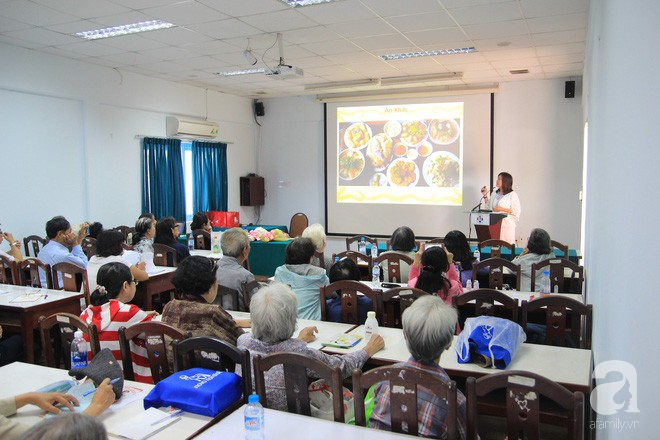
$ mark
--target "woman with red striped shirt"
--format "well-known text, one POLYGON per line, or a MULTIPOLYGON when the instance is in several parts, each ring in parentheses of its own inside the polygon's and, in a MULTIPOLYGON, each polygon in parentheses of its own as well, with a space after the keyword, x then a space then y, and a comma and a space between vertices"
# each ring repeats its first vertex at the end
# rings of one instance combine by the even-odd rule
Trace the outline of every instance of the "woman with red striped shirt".
MULTIPOLYGON (((133 324, 150 320, 159 314, 155 311, 145 312, 136 306, 129 303, 135 295, 137 282, 133 277, 130 270, 124 263, 113 262, 104 265, 99 269, 97 277, 97 286, 91 295, 91 305, 81 313, 81 319, 88 324, 94 324, 98 330, 101 349, 110 348, 115 358, 121 362, 121 353, 119 345, 118 329, 123 326, 128 327, 133 324)), ((135 380, 140 382, 153 383, 146 351, 144 340, 136 338, 130 342, 135 380)))

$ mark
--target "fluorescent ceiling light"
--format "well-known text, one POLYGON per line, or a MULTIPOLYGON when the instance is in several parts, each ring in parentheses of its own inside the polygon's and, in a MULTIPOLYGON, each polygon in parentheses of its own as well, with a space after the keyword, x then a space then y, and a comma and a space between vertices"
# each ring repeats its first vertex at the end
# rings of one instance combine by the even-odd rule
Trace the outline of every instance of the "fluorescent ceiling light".
POLYGON ((234 76, 252 74, 262 73, 266 72, 264 68, 253 68, 249 69, 247 69, 228 71, 214 73, 217 75, 227 77, 234 76))
POLYGON ((338 1, 336 0, 280 0, 283 2, 287 4, 292 7, 297 7, 314 5, 324 3, 328 3, 334 1, 338 1))
POLYGON ((175 25, 168 22, 164 22, 160 20, 150 20, 152 21, 147 21, 93 30, 74 33, 75 35, 88 40, 93 40, 118 36, 167 28, 173 27, 175 25))
POLYGON ((353 80, 332 82, 327 83, 309 84, 304 86, 304 91, 315 91, 333 89, 351 88, 354 87, 376 85, 380 84, 380 79, 376 78, 368 78, 366 79, 353 80))
POLYGON ((406 84, 423 83, 439 81, 450 79, 459 78, 463 76, 463 72, 448 72, 444 73, 430 74, 407 76, 390 77, 382 78, 379 83, 383 86, 398 85, 406 84))
POLYGON ((465 53, 470 53, 478 51, 473 47, 469 47, 465 48, 442 49, 430 51, 423 51, 403 53, 395 54, 381 55, 380 58, 387 61, 419 57, 434 56, 454 54, 465 53))

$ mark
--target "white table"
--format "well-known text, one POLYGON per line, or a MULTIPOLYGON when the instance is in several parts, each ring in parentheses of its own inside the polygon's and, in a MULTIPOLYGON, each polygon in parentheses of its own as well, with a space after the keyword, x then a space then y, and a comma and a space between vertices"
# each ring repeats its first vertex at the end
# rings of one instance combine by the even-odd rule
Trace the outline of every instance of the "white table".
MULTIPOLYGON (((33 391, 58 381, 72 379, 65 370, 56 369, 37 365, 16 362, 0 368, 0 397, 6 397, 33 391)), ((158 440, 184 439, 195 432, 211 420, 209 417, 183 412, 181 419, 160 431, 150 438, 158 440)), ((122 424, 128 419, 144 410, 143 399, 139 399, 117 409, 113 404, 105 413, 98 417, 109 432, 122 424)), ((33 425, 43 420, 40 416, 45 412, 31 404, 19 409, 11 419, 26 425, 33 425)), ((147 392, 152 389, 153 385, 129 381, 125 381, 125 385, 132 386, 143 389, 147 392)))
POLYGON ((153 310, 152 304, 152 300, 155 295, 160 295, 161 293, 168 292, 174 289, 171 279, 177 267, 170 267, 156 266, 158 272, 150 274, 149 279, 141 282, 138 286, 136 296, 132 302, 137 302, 143 310, 149 311, 153 310))
POLYGON ((210 250, 199 249, 195 249, 195 250, 190 251, 190 255, 195 256, 201 256, 206 257, 212 259, 221 259, 223 256, 222 252, 218 253, 215 253, 210 250))
MULTIPOLYGON (((265 439, 310 440, 338 440, 351 439, 370 440, 399 439, 412 439, 409 435, 383 431, 316 418, 266 408, 264 413, 265 439)), ((244 405, 195 438, 197 440, 238 439, 243 439, 245 435, 244 422, 244 405)))
MULTIPOLYGON (((538 298, 542 296, 540 292, 519 291, 511 290, 500 290, 498 291, 512 298, 517 300, 519 306, 521 305, 523 300, 528 302, 534 299, 538 298)), ((583 295, 577 294, 573 294, 559 293, 557 294, 548 294, 543 296, 558 296, 571 299, 584 303, 583 295)))

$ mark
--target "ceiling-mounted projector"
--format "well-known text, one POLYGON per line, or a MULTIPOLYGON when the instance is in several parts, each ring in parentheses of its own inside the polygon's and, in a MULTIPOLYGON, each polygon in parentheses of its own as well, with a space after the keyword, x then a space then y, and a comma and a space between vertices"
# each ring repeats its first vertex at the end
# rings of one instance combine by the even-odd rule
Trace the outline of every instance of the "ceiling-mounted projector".
POLYGON ((288 65, 278 65, 274 70, 266 73, 266 75, 272 78, 277 79, 287 79, 294 78, 303 77, 304 73, 302 69, 288 65))

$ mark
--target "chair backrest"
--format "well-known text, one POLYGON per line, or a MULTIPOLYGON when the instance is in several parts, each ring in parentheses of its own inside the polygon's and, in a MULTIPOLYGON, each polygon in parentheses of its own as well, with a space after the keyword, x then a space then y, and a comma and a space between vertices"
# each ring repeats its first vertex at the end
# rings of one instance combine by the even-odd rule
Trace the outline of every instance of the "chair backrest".
POLYGON ((48 243, 49 239, 47 238, 43 238, 37 235, 30 235, 23 239, 25 255, 27 257, 31 256, 30 253, 30 249, 32 249, 33 256, 37 257, 40 250, 48 243))
POLYGON ((382 322, 382 308, 380 301, 380 295, 376 293, 368 286, 360 282, 351 280, 343 280, 328 284, 330 285, 320 287, 321 320, 326 320, 326 298, 333 292, 338 292, 341 300, 341 322, 349 324, 360 324, 358 310, 358 291, 373 301, 373 309, 376 313, 376 317, 379 322, 382 322))
POLYGON ((52 289, 53 287, 51 266, 42 262, 40 259, 29 257, 23 260, 19 265, 19 273, 21 281, 21 285, 28 286, 52 289), (46 276, 47 285, 42 287, 39 274, 39 269, 43 270, 46 276))
MULTIPOLYGON (((392 240, 388 239, 386 241, 386 250, 389 251, 391 250, 391 241, 392 240)), ((415 240, 415 247, 416 249, 420 249, 421 242, 419 240, 415 240)), ((442 241, 439 242, 442 243, 442 241)))
MULTIPOLYGON (((351 245, 352 243, 356 243, 356 245, 360 242, 363 237, 365 238, 365 242, 368 243, 377 248, 378 244, 378 240, 375 238, 364 235, 354 235, 356 236, 348 237, 346 239, 346 249, 347 251, 351 251, 351 245)), ((356 248, 357 250, 357 245, 356 248)))
POLYGON ((125 225, 121 225, 111 229, 111 230, 118 231, 122 233, 124 237, 124 240, 126 240, 129 232, 135 233, 135 229, 125 225))
POLYGON ((129 327, 120 327, 118 331, 122 362, 125 380, 135 380, 129 341, 137 337, 145 339, 146 343, 147 357, 150 366, 153 382, 156 383, 172 374, 171 373, 167 355, 167 346, 169 342, 166 337, 176 340, 184 340, 188 335, 173 327, 161 322, 151 321, 133 324, 129 327))
POLYGON ((491 258, 501 258, 501 248, 508 248, 512 259, 515 255, 515 245, 502 240, 496 239, 490 239, 477 243, 480 250, 486 247, 490 247, 490 254, 491 258))
POLYGON ((265 379, 265 373, 274 367, 281 365, 284 378, 288 412, 311 416, 310 398, 308 388, 309 383, 308 370, 312 370, 319 377, 325 380, 330 387, 333 399, 334 420, 344 424, 343 389, 341 371, 338 366, 333 367, 325 363, 302 354, 283 352, 264 356, 254 355, 253 363, 256 393, 263 397, 262 403, 268 408, 267 387, 265 379))
POLYGON ((508 439, 525 438, 531 440, 540 440, 540 417, 541 409, 540 404, 548 399, 554 403, 553 407, 563 409, 553 414, 557 416, 544 421, 544 423, 558 423, 567 427, 566 440, 579 440, 584 438, 584 395, 580 392, 572 392, 555 382, 533 373, 524 371, 511 371, 488 374, 478 379, 467 377, 467 419, 468 439, 478 439, 478 430, 479 402, 487 402, 492 405, 496 400, 506 408, 507 434, 508 439))
POLYGON ((362 278, 366 280, 371 280, 372 267, 373 265, 371 256, 354 251, 344 251, 332 255, 332 259, 334 262, 337 257, 341 260, 345 258, 349 258, 357 264, 359 264, 360 261, 367 264, 367 275, 362 278))
POLYGON ((251 292, 255 289, 257 289, 269 283, 267 282, 263 282, 254 280, 247 282, 241 282, 241 292, 246 313, 250 311, 251 292))
POLYGON ((508 260, 501 258, 488 258, 472 265, 472 281, 476 281, 478 271, 487 267, 489 268, 488 281, 488 286, 480 286, 494 289, 497 288, 501 289, 504 283, 504 269, 505 267, 512 271, 516 278, 516 285, 515 290, 520 290, 521 276, 521 269, 519 265, 515 264, 508 260))
POLYGON ((549 292, 582 294, 584 279, 584 267, 563 258, 554 258, 534 263, 531 267, 531 288, 534 292, 537 277, 543 275, 543 268, 549 266, 549 273, 551 285, 549 292), (567 269, 571 271, 570 277, 566 278, 565 274, 567 269))
POLYGON ((364 373, 357 368, 353 373, 353 387, 355 410, 355 422, 357 426, 366 426, 366 420, 364 399, 365 393, 372 385, 382 382, 389 382, 389 392, 391 418, 390 425, 393 432, 406 432, 411 435, 418 436, 418 387, 422 387, 436 396, 440 402, 446 405, 446 421, 447 427, 446 438, 440 432, 438 438, 445 438, 452 440, 457 438, 457 390, 455 381, 446 382, 430 372, 414 368, 387 366, 373 369, 364 373), (404 424, 407 425, 407 431, 403 430, 404 424))
POLYGON ((459 324, 462 328, 465 320, 468 316, 473 317, 484 315, 501 317, 512 321, 518 324, 518 301, 500 291, 493 289, 483 288, 469 291, 457 296, 452 297, 452 305, 459 311, 459 324), (469 303, 474 300, 473 304, 469 303))
POLYGON ((372 260, 372 263, 377 263, 382 266, 383 261, 387 262, 385 269, 387 272, 387 279, 391 282, 401 282, 402 278, 401 269, 400 271, 401 262, 405 262, 410 266, 413 262, 413 258, 401 252, 392 251, 383 253, 372 260))
POLYGON ((529 315, 541 309, 545 309, 545 328, 546 332, 545 345, 569 346, 573 343, 582 349, 591 349, 591 342, 593 309, 591 304, 585 304, 574 299, 559 295, 551 295, 528 301, 523 301, 520 321, 523 329, 527 330, 529 315))
POLYGON ((559 257, 568 260, 569 258, 569 246, 561 243, 555 240, 551 240, 551 248, 560 250, 563 254, 563 256, 559 257))
POLYGON ((444 244, 444 238, 437 237, 426 241, 425 243, 428 244, 444 244))
POLYGON ((251 391, 252 386, 251 381, 251 367, 249 351, 240 349, 222 340, 216 338, 203 336, 180 340, 176 340, 172 342, 174 361, 174 372, 196 367, 206 368, 219 371, 234 372, 236 365, 240 365, 243 379, 243 396, 242 400, 246 400, 251 391))
POLYGON ((134 250, 134 249, 133 245, 129 244, 123 241, 121 245, 123 250, 134 250))
POLYGON ((387 327, 391 327, 402 328, 401 316, 403 312, 418 298, 429 294, 421 289, 406 287, 396 287, 382 292, 381 297, 383 312, 382 326, 387 327))
POLYGON ((100 351, 100 345, 97 328, 94 324, 88 325, 77 316, 69 313, 56 313, 40 320, 40 329, 41 343, 44 355, 45 365, 49 367, 70 369, 71 365, 70 358, 70 350, 75 330, 81 330, 87 337, 92 357, 100 351))
POLYGON ((290 221, 289 232, 289 237, 293 238, 301 236, 304 229, 308 227, 308 219, 304 213, 300 213, 300 212, 293 215, 290 221))
POLYGON ((154 255, 154 264, 157 266, 178 267, 178 263, 177 254, 175 249, 169 246, 159 243, 153 243, 154 255))
POLYGON ((195 244, 195 249, 201 249, 210 250, 211 248, 210 243, 211 245, 211 236, 209 232, 203 229, 197 229, 192 231, 193 236, 195 244))
POLYGON ((90 304, 90 293, 86 269, 71 263, 63 262, 52 265, 52 276, 53 288, 56 290, 63 290, 73 292, 80 292, 82 288, 87 306, 90 304), (58 273, 61 273, 62 282, 62 286, 60 286, 58 273))
POLYGON ((82 242, 81 245, 83 251, 89 260, 92 256, 96 255, 97 245, 97 239, 90 237, 85 237, 82 242))
POLYGON ((12 260, 4 256, 0 255, 0 283, 5 284, 9 284, 20 285, 20 279, 17 262, 12 260))
POLYGON ((232 310, 239 311, 239 298, 238 300, 239 292, 236 290, 223 285, 218 284, 217 296, 214 303, 221 305, 226 303, 224 300, 225 297, 229 297, 231 306, 227 309, 232 310))

